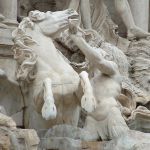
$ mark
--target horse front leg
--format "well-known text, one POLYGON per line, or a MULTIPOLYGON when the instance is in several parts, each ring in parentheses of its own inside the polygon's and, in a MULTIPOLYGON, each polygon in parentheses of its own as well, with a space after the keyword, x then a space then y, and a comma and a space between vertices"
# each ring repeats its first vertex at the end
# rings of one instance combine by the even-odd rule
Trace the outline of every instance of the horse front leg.
POLYGON ((97 103, 94 96, 93 91, 93 90, 92 86, 88 77, 88 73, 86 71, 82 71, 79 75, 80 76, 81 84, 81 85, 83 89, 83 93, 84 93, 81 99, 81 107, 87 111, 89 113, 93 112, 96 107, 97 103))
POLYGON ((44 103, 42 109, 42 117, 46 120, 52 119, 56 118, 57 112, 54 99, 52 91, 52 87, 51 80, 50 78, 46 78, 43 82, 44 92, 44 103))

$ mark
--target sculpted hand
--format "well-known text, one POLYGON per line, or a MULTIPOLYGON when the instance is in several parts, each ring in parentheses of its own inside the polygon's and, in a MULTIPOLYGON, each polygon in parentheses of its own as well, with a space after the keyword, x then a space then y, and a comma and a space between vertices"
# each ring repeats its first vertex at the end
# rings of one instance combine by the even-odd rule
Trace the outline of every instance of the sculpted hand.
POLYGON ((69 20, 69 33, 72 34, 77 34, 79 26, 78 25, 78 21, 70 19, 69 20))
POLYGON ((81 99, 81 107, 89 113, 93 112, 94 110, 95 108, 96 110, 96 106, 97 104, 95 98, 91 92, 85 92, 81 99))
POLYGON ((80 38, 82 38, 88 41, 93 38, 94 38, 94 34, 98 34, 99 33, 95 33, 97 32, 91 29, 89 30, 84 30, 80 28, 77 21, 75 20, 69 20, 69 32, 70 38, 74 41, 80 40, 80 38))
POLYGON ((82 36, 80 37, 84 36, 85 33, 79 26, 78 20, 69 19, 69 31, 71 37, 73 35, 82 36))
POLYGON ((57 112, 55 104, 52 102, 46 101, 43 106, 42 109, 42 117, 46 120, 52 119, 56 118, 57 112))

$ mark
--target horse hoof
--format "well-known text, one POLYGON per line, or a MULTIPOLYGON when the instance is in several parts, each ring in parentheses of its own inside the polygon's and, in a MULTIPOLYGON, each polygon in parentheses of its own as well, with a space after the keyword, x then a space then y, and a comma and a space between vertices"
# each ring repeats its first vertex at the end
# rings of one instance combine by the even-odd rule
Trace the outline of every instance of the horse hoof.
POLYGON ((42 108, 42 117, 46 120, 55 119, 57 115, 57 112, 55 104, 44 103, 43 107, 42 108))

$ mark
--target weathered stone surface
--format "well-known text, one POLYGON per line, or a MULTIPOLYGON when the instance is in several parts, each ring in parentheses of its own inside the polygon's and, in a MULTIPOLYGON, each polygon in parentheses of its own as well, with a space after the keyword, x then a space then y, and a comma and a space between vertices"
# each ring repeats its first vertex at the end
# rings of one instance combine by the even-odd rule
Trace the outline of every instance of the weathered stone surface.
POLYGON ((2 131, 0 128, 0 149, 3 150, 10 150, 10 148, 11 144, 10 139, 7 133, 8 132, 2 131))
POLYGON ((106 142, 97 142, 99 141, 95 142, 97 141, 93 142, 86 142, 82 141, 82 143, 81 150, 104 150, 105 143, 106 144, 108 143, 106 142))
POLYGON ((150 134, 142 133, 143 132, 134 131, 130 130, 130 131, 115 139, 114 139, 111 141, 105 144, 104 149, 105 150, 148 150, 150 145, 150 134))
POLYGON ((81 148, 81 141, 79 140, 75 140, 70 138, 64 137, 53 137, 49 138, 42 138, 41 141, 40 147, 43 148, 47 149, 60 150, 80 150, 81 148))
POLYGON ((27 129, 17 129, 16 127, 16 123, 9 117, 5 115, 0 113, 0 149, 5 150, 11 150, 9 149, 16 150, 24 150, 22 149, 29 150, 37 150, 37 149, 39 142, 39 138, 35 130, 27 129))
POLYGON ((14 114, 11 116, 12 118, 16 123, 18 127, 23 127, 24 126, 23 121, 23 110, 19 112, 15 114, 14 114))
POLYGON ((128 123, 128 127, 129 125, 130 129, 137 130, 143 132, 150 133, 150 113, 149 109, 145 108, 147 107, 139 106, 137 109, 132 112, 131 117, 129 117, 128 121, 127 121, 128 123))
POLYGON ((26 149, 37 150, 39 142, 40 142, 39 138, 35 130, 31 129, 23 129, 19 130, 19 129, 13 132, 17 133, 16 134, 16 137, 19 139, 24 139, 25 143, 24 147, 26 147, 26 149))
POLYGON ((65 149, 66 150, 70 148, 70 150, 83 150, 81 149, 90 150, 148 150, 150 143, 150 134, 137 131, 133 130, 130 130, 125 133, 124 133, 118 137, 113 139, 109 141, 102 141, 104 142, 98 141, 85 141, 80 139, 82 138, 83 140, 83 136, 92 136, 91 134, 87 134, 83 129, 78 128, 64 125, 63 125, 58 126, 54 127, 47 132, 45 136, 41 138, 41 141, 40 146, 49 149, 57 149, 62 150, 61 148, 65 149))

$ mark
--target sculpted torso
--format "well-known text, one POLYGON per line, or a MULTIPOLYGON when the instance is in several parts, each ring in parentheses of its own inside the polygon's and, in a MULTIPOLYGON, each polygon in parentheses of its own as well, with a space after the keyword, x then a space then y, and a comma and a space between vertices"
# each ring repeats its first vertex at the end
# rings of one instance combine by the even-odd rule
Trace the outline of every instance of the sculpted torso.
POLYGON ((91 80, 90 79, 93 90, 93 93, 95 98, 97 102, 97 106, 93 112, 88 114, 94 118, 96 119, 94 120, 100 121, 105 119, 109 113, 112 107, 117 107, 116 97, 120 94, 121 90, 119 78, 121 76, 117 75, 113 76, 108 76, 100 73, 94 77, 91 80))

